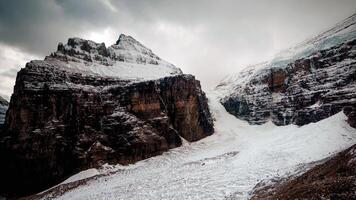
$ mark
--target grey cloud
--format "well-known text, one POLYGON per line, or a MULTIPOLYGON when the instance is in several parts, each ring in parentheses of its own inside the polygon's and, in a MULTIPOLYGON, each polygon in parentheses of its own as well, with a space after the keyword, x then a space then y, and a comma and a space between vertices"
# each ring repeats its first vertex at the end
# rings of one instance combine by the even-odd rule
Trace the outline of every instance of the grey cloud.
POLYGON ((53 49, 58 41, 62 41, 72 36, 81 35, 85 32, 99 30, 107 27, 111 27, 116 30, 138 30, 147 28, 158 22, 162 22, 180 25, 187 29, 197 26, 205 27, 207 31, 201 37, 207 37, 207 42, 217 42, 218 46, 228 45, 233 46, 235 41, 242 41, 239 37, 247 40, 256 40, 261 35, 266 36, 265 40, 270 39, 268 35, 271 30, 263 30, 267 27, 299 29, 302 25, 312 27, 316 24, 309 25, 307 20, 314 16, 319 19, 321 15, 325 20, 316 19, 316 21, 322 23, 330 21, 329 19, 345 17, 356 10, 356 3, 352 0, 337 1, 326 0, 303 1, 279 0, 272 1, 260 0, 249 1, 233 0, 218 1, 210 0, 198 0, 194 1, 140 0, 135 1, 129 0, 114 1, 106 0, 88 0, 84 2, 79 0, 37 0, 27 1, 14 0, 0 2, 0 37, 1 42, 22 48, 33 53, 44 55, 48 54, 49 49, 53 49), (113 12, 105 2, 109 2, 118 12, 113 12), (339 11, 329 13, 329 8, 339 11))
POLYGON ((18 71, 19 70, 15 68, 11 68, 5 71, 1 72, 0 73, 0 77, 2 77, 15 78, 18 71))
POLYGON ((74 36, 79 35, 87 30, 100 29, 106 27, 108 24, 108 20, 111 19, 110 12, 104 5, 98 1, 86 1, 86 4, 79 4, 84 1, 44 0, 36 0, 28 1, 13 0, 9 1, 0 1, 0 41, 6 44, 18 47, 34 54, 45 55, 54 48, 58 41, 62 41, 74 36))
POLYGON ((153 50, 161 57, 179 66, 187 73, 193 73, 202 81, 202 85, 208 87, 214 86, 224 75, 241 70, 244 65, 265 60, 276 52, 295 44, 315 34, 352 14, 356 11, 356 0, 350 0, 276 0, 272 1, 268 0, 225 0, 221 1, 211 0, 183 0, 179 1, 171 0, 86 0, 36 0, 26 1, 14 0, 8 1, 0 0, 0 43, 17 48, 27 54, 42 57, 48 54, 55 49, 58 42, 65 42, 69 36, 87 37, 91 32, 101 36, 103 30, 110 29, 110 35, 101 38, 106 41, 115 41, 120 33, 130 34, 153 50))

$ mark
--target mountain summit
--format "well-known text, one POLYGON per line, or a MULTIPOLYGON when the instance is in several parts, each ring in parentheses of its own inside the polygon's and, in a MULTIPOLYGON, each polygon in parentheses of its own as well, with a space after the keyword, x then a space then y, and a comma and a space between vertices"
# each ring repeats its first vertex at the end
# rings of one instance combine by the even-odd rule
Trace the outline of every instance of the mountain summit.
POLYGON ((46 57, 44 61, 40 62, 49 62, 62 69, 69 71, 73 71, 87 75, 111 77, 134 81, 151 80, 168 76, 172 76, 182 74, 181 70, 173 65, 161 59, 150 50, 132 37, 121 34, 117 42, 109 47, 106 47, 104 43, 97 43, 90 40, 86 40, 79 38, 70 38, 65 45, 61 43, 58 46, 57 51, 46 57))

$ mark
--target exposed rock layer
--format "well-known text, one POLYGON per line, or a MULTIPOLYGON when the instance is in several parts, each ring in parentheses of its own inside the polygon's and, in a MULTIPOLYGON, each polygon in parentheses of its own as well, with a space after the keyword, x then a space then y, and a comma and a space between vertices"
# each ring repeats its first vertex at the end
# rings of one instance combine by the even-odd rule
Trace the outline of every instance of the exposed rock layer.
POLYGON ((67 177, 79 171, 106 163, 113 163, 127 164, 160 154, 168 149, 180 146, 182 142, 181 137, 189 141, 196 141, 213 133, 213 124, 204 92, 200 89, 200 83, 191 75, 176 75, 154 80, 140 82, 80 73, 63 68, 65 61, 53 57, 44 61, 31 61, 18 74, 14 91, 10 103, 3 132, 0 139, 1 177, 1 192, 14 196, 28 194, 43 190, 63 180, 67 177))

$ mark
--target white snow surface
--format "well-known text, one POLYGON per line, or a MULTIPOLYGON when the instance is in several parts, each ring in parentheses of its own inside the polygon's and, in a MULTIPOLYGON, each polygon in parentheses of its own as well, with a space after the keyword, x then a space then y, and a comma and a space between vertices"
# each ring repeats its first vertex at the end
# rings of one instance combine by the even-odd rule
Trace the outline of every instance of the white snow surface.
POLYGON ((91 177, 95 176, 100 174, 99 170, 95 168, 91 168, 86 170, 85 170, 78 173, 70 177, 61 183, 62 184, 70 183, 76 181, 91 177))
POLYGON ((134 81, 136 80, 140 81, 149 80, 154 80, 169 76, 181 74, 177 70, 166 65, 141 64, 136 63, 120 62, 114 62, 113 65, 107 66, 101 65, 97 63, 90 63, 84 64, 84 62, 70 62, 63 65, 69 70, 73 70, 76 72, 82 73, 90 75, 97 75, 103 77, 111 77, 134 81))
MULTIPOLYGON (((123 199, 127 200, 154 199, 223 199, 233 194, 236 199, 248 199, 253 188, 257 183, 263 180, 269 180, 276 177, 282 177, 296 173, 300 166, 326 158, 351 146, 356 143, 356 131, 345 122, 346 116, 341 112, 327 119, 300 127, 293 125, 279 127, 270 122, 263 125, 251 125, 230 115, 219 102, 216 93, 212 92, 208 94, 210 108, 215 120, 215 133, 211 136, 194 143, 185 142, 181 147, 173 149, 159 156, 154 157, 126 166, 119 165, 108 167, 103 167, 107 170, 88 170, 92 172, 108 175, 94 178, 85 184, 67 192, 61 196, 56 197, 56 199, 123 199)), ((71 180, 77 180, 81 173, 71 180)))

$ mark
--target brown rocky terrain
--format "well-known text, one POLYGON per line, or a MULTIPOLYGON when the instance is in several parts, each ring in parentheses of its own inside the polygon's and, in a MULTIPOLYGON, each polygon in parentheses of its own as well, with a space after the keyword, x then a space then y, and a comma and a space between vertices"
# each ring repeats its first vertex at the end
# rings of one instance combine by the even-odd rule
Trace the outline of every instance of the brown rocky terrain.
POLYGON ((62 181, 69 176, 82 170, 99 166, 105 163, 116 164, 127 164, 160 154, 169 149, 182 145, 182 138, 192 142, 213 134, 213 124, 204 92, 200 89, 200 84, 192 75, 176 74, 153 80, 138 80, 134 81, 118 77, 101 76, 97 74, 90 74, 75 70, 68 70, 67 64, 75 58, 77 63, 81 58, 86 57, 84 68, 95 62, 92 57, 100 57, 100 63, 104 60, 110 65, 114 62, 126 64, 132 61, 125 53, 125 48, 139 49, 143 53, 138 55, 140 60, 152 58, 158 60, 153 66, 162 61, 150 51, 146 49, 131 38, 119 38, 134 43, 116 44, 126 60, 115 61, 115 53, 107 54, 97 54, 97 51, 106 52, 105 46, 88 41, 76 39, 77 43, 72 44, 70 39, 66 46, 59 45, 58 52, 48 57, 43 61, 31 61, 18 73, 15 88, 11 99, 4 126, 4 130, 0 137, 0 156, 1 162, 0 171, 1 175, 0 186, 1 193, 12 196, 21 196, 41 191, 62 181))

